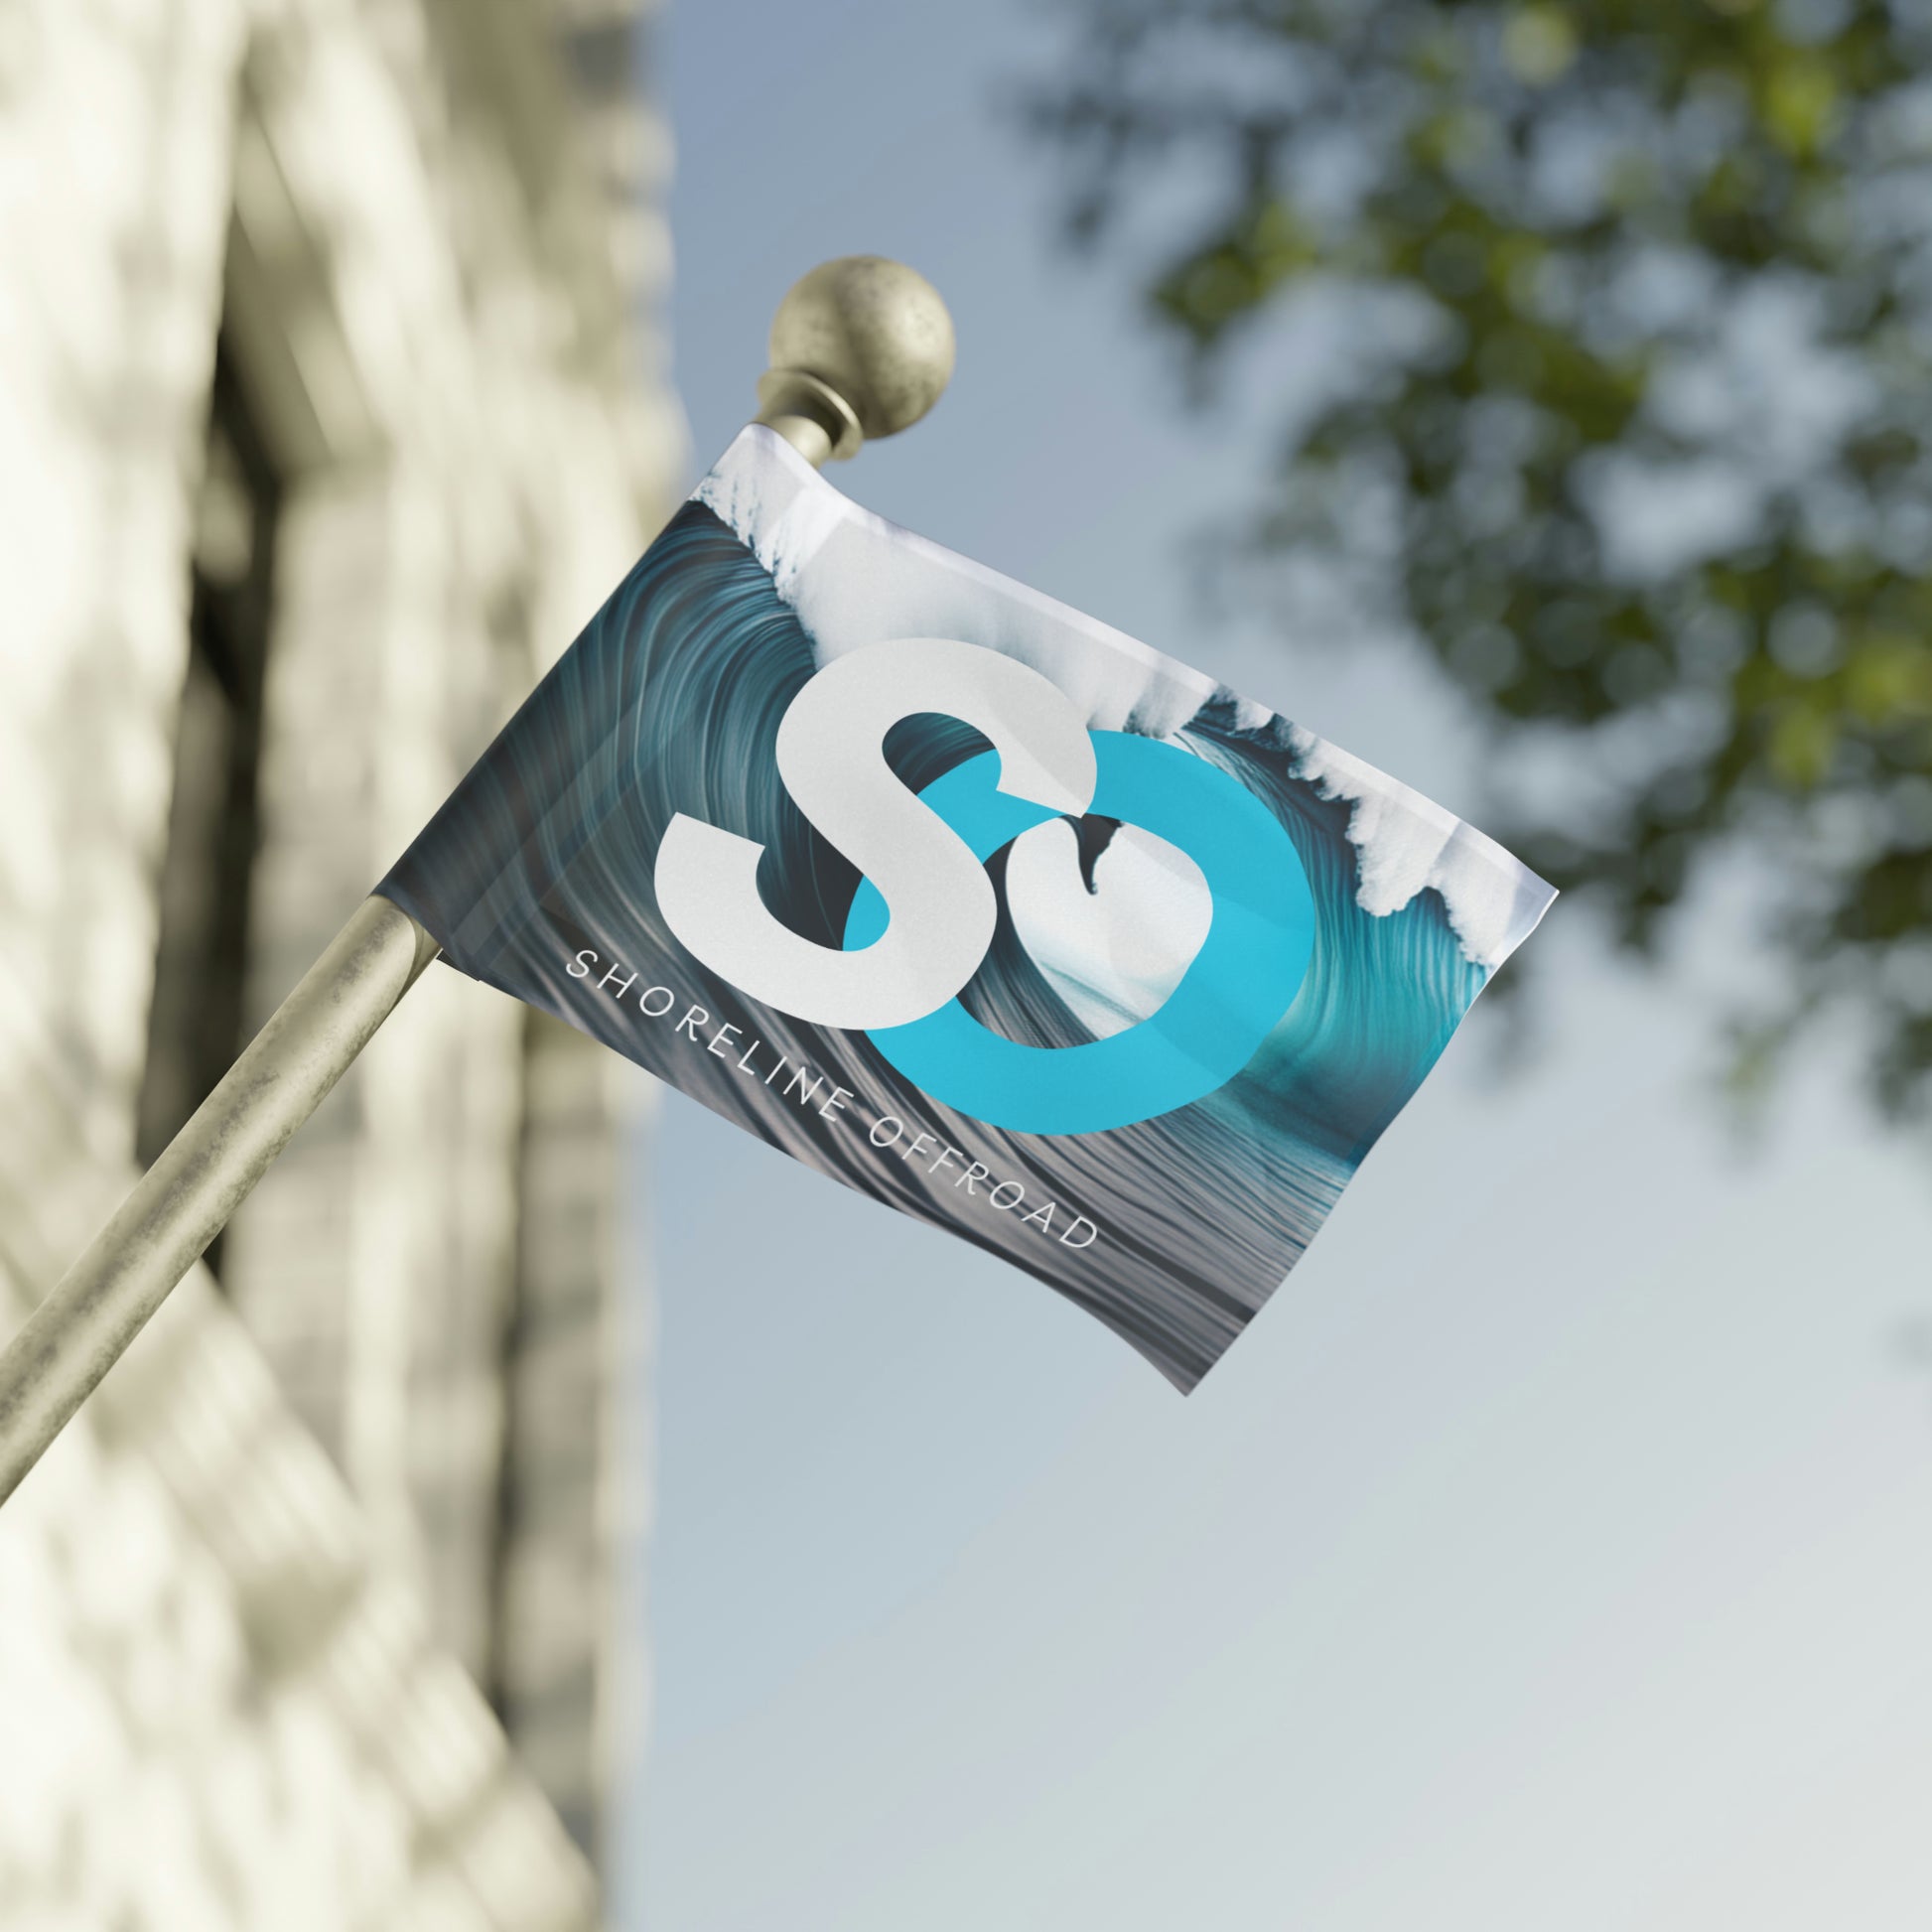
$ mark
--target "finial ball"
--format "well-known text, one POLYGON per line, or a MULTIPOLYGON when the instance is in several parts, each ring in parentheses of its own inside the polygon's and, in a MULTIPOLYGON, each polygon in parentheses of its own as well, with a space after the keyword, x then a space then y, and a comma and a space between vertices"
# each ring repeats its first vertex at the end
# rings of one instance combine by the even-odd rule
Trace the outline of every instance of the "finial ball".
POLYGON ((848 403, 867 439, 890 436, 920 420, 943 392, 955 364, 955 341, 951 320, 940 297, 922 275, 900 263, 874 256, 849 256, 820 264, 795 283, 779 305, 770 333, 769 359, 773 370, 801 370, 823 381, 848 403))

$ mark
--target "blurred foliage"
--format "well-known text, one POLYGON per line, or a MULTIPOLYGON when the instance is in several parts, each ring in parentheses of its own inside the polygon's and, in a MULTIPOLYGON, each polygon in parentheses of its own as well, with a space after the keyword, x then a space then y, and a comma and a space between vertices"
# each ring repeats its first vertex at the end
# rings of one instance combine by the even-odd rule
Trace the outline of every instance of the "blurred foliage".
POLYGON ((1779 993, 1739 1023, 1741 1074, 1767 1069, 1795 1028, 1825 1004, 1851 997, 1875 1021, 1877 1092, 1902 1110, 1932 1093, 1932 0, 1065 0, 1074 30, 1066 67, 1031 94, 1028 113, 1066 162, 1075 232, 1130 248, 1138 223, 1184 239, 1149 273, 1152 312, 1210 372, 1244 334, 1327 315, 1332 381, 1283 407, 1284 464, 1243 545, 1276 582, 1414 628, 1504 736, 1575 780, 1517 799, 1513 840, 1545 875, 1607 900, 1624 942, 1645 949, 1719 847, 1749 845, 1782 887, 1765 944, 1779 993))

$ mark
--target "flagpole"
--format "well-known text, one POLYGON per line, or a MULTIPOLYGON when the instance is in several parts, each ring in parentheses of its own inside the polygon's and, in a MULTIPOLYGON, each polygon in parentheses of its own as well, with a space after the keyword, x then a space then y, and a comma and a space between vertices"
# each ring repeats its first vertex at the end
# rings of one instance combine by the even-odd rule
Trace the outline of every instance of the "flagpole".
MULTIPOLYGON (((366 899, 0 1355, 0 1504, 5 1501, 360 1052, 440 949, 425 927, 384 898, 366 899)), ((789 290, 772 321, 769 367, 759 383, 759 417, 814 466, 854 455, 865 441, 893 434, 918 420, 941 394, 953 367, 953 330, 943 303, 921 276, 899 264, 873 257, 850 257, 820 265, 789 290)))

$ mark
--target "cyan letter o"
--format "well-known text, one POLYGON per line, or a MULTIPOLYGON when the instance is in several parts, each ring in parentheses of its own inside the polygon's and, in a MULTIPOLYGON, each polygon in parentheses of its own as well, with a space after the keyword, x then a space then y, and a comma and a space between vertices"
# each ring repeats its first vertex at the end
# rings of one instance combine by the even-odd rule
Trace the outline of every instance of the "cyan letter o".
MULTIPOLYGON (((1168 1001, 1148 1019, 1107 1038, 1058 1049, 1025 1044, 997 1035, 970 1016, 957 998, 920 1020, 867 1035, 888 1060, 920 1090, 973 1118, 1016 1132, 1050 1135, 1095 1133, 1153 1118, 1207 1096, 1240 1071, 1293 1003, 1312 957, 1315 909, 1304 868, 1288 833, 1267 806, 1227 772, 1175 746, 1131 733, 1093 732, 1098 779, 1090 811, 1134 824, 1179 848, 1200 868, 1212 895, 1211 925, 1199 951, 1168 1001)), ((1059 814, 997 790, 999 757, 989 752, 962 762, 919 794, 985 862, 1012 839, 1059 814)), ((870 882, 861 881, 842 940, 847 949, 869 945, 886 929, 886 903, 870 882)))

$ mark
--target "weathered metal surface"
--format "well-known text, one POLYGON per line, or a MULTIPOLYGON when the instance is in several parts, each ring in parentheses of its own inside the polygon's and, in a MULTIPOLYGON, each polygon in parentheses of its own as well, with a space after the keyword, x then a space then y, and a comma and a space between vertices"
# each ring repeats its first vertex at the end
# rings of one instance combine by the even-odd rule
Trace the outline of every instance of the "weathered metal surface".
POLYGON ((426 930, 386 900, 371 897, 363 903, 0 1356, 0 1502, 9 1494, 209 1243, 295 1133, 335 1085, 438 950, 426 930))

